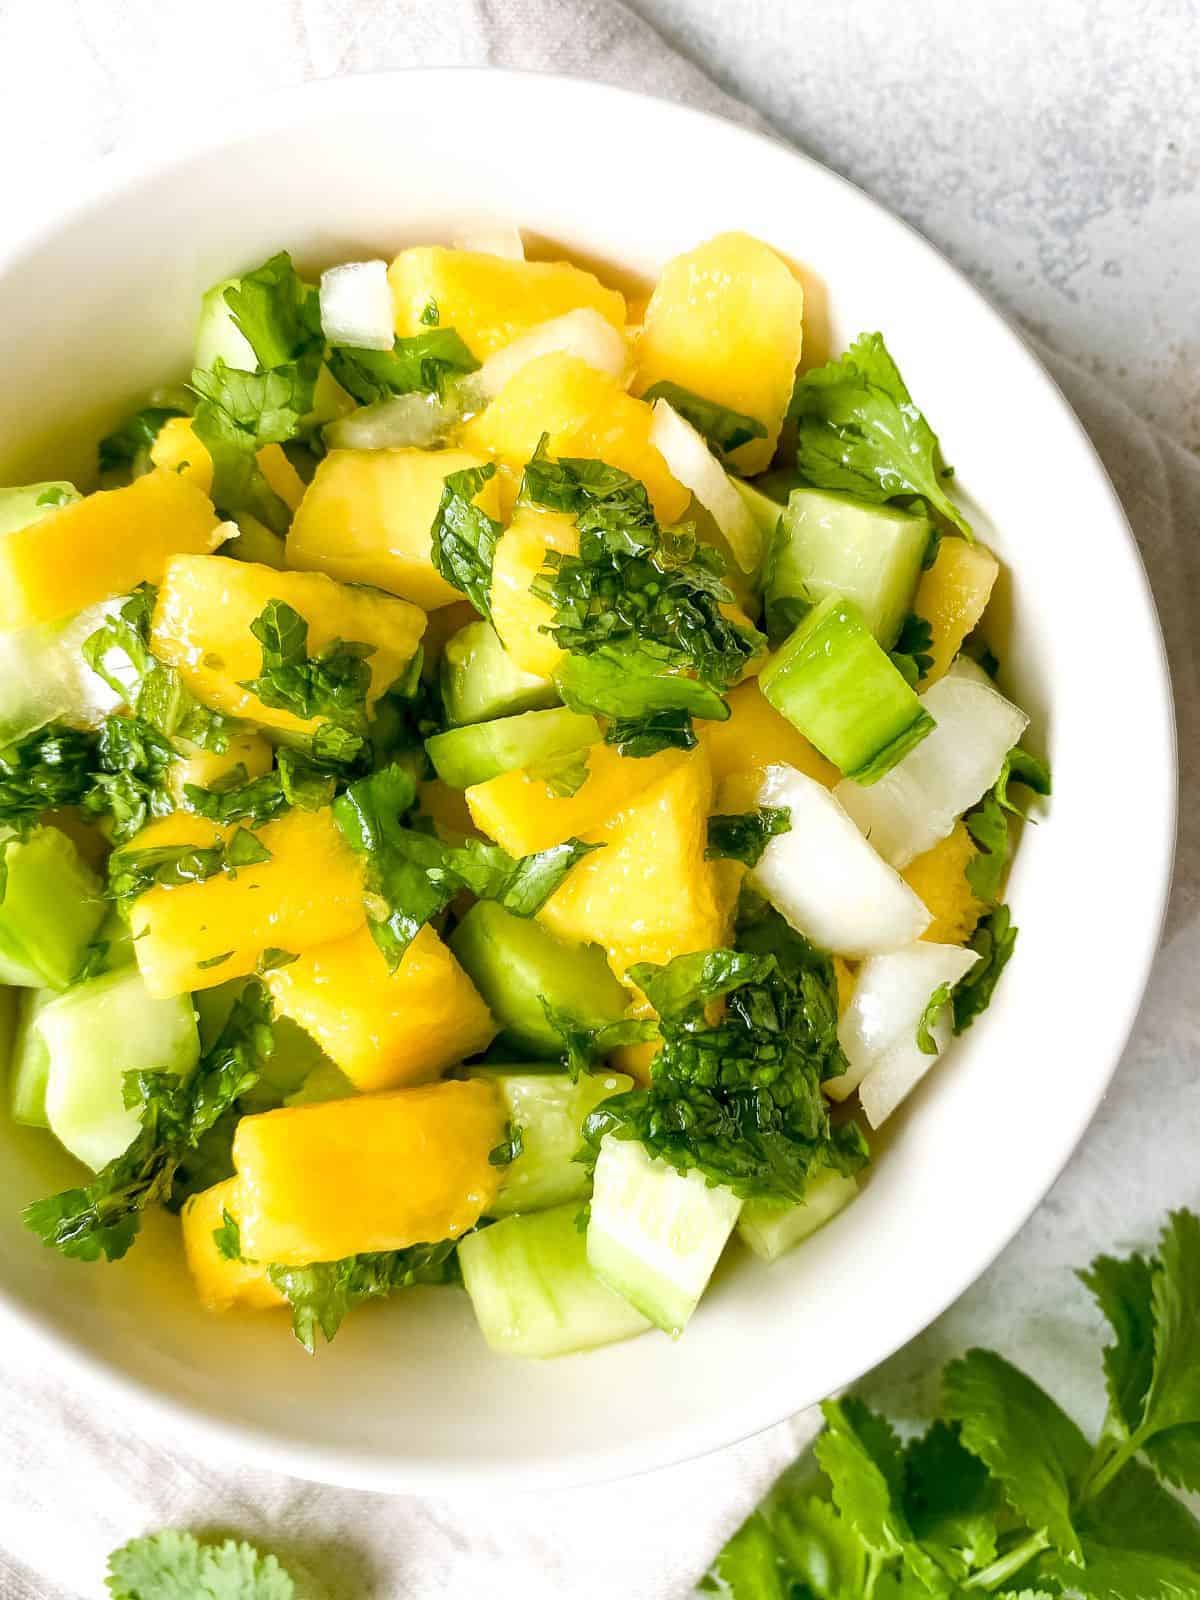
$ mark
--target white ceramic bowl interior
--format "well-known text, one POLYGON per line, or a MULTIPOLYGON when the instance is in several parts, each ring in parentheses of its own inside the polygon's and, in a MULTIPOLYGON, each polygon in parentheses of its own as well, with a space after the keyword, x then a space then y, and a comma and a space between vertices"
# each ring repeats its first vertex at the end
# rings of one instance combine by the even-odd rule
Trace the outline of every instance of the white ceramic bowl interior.
POLYGON ((489 1355, 462 1293, 419 1290, 352 1316, 333 1345, 307 1358, 278 1316, 211 1318, 194 1303, 172 1223, 152 1227, 121 1266, 68 1263, 40 1246, 18 1221, 25 1201, 77 1179, 79 1170, 0 1116, 0 1300, 119 1404, 194 1444, 323 1480, 391 1490, 515 1489, 615 1476, 681 1459, 749 1435, 854 1379, 920 1330, 977 1276, 1033 1209, 1075 1145, 1104 1091, 1136 1014, 1160 925, 1174 835, 1173 729, 1163 651, 1144 575, 1116 498, 1074 416, 1028 350, 972 288, 921 239, 841 180, 782 146, 696 113, 587 83, 499 73, 433 71, 312 85, 186 153, 102 168, 22 246, 0 247, 0 482, 89 475, 98 434, 153 385, 185 376, 198 294, 213 281, 286 246, 306 268, 447 237, 463 219, 507 219, 582 258, 650 277, 673 254, 722 229, 759 234, 801 265, 809 291, 809 352, 839 348, 859 331, 880 328, 1007 569, 993 613, 1006 687, 1033 715, 1033 742, 1052 759, 1056 793, 1046 825, 1025 830, 1009 893, 1022 937, 993 1007, 937 1068, 902 1115, 858 1202, 807 1245, 772 1269, 733 1249, 681 1342, 655 1335, 580 1357, 534 1365, 489 1355), (1117 731, 1123 771, 1117 814, 1105 795, 1117 731))

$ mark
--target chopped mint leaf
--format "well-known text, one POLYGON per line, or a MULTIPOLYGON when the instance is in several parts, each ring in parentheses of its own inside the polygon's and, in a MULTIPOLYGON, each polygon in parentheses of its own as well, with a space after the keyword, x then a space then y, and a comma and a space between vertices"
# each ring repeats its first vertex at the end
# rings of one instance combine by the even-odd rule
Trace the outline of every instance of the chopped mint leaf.
POLYGON ((223 1208, 221 1226, 213 1230, 213 1239, 221 1258, 232 1261, 241 1261, 240 1227, 237 1221, 227 1209, 223 1208))
POLYGON ((563 1067, 574 1082, 614 1050, 626 1046, 654 1041, 658 1036, 658 1027, 651 1019, 627 1019, 593 1028, 581 1023, 571 1012, 556 1006, 542 997, 541 1003, 548 1022, 559 1036, 563 1046, 563 1067))
POLYGON ((96 742, 93 735, 53 722, 0 749, 0 826, 23 832, 32 827, 46 810, 79 803, 90 787, 96 760, 96 742))
POLYGON ((523 1127, 511 1119, 506 1122, 502 1142, 489 1151, 488 1161, 491 1166, 509 1166, 522 1155, 524 1150, 523 1127))
POLYGON ((1006 905, 998 905, 981 919, 967 946, 981 957, 953 989, 954 1032, 960 1035, 985 1011, 990 1003, 997 983, 1014 950, 1018 931, 1012 924, 1010 911, 1006 905))
POLYGON ((667 380, 661 380, 645 391, 641 398, 648 403, 662 398, 701 434, 719 459, 723 459, 744 443, 767 437, 767 428, 758 420, 712 401, 667 380))
POLYGON ((453 328, 435 328, 428 332, 408 338, 397 338, 391 351, 338 347, 330 354, 329 365, 333 377, 360 403, 370 404, 385 400, 392 396, 420 392, 443 396, 447 380, 477 371, 479 363, 453 328))
POLYGON ((223 964, 230 959, 234 952, 230 950, 204 960, 196 961, 197 968, 201 970, 206 970, 214 968, 223 964))
POLYGON ((441 1285, 459 1281, 455 1241, 447 1240, 432 1244, 421 1244, 395 1251, 363 1254, 336 1261, 297 1267, 272 1265, 268 1271, 272 1283, 287 1298, 292 1310, 293 1332, 305 1349, 313 1354, 318 1330, 331 1342, 348 1312, 365 1300, 387 1296, 398 1290, 422 1284, 441 1285))
POLYGON ((108 895, 115 900, 125 902, 135 899, 153 887, 173 888, 201 882, 220 873, 235 877, 239 869, 271 860, 270 850, 245 827, 238 827, 227 842, 217 842, 210 846, 168 845, 114 851, 108 862, 108 895))
POLYGON ((941 1013, 952 1002, 952 986, 948 983, 943 983, 934 990, 917 1024, 916 1035, 918 1047, 924 1054, 935 1056, 938 1052, 937 1042, 932 1033, 932 1029, 941 1013))
POLYGON ((245 765, 239 763, 209 788, 186 783, 183 787, 184 808, 193 813, 220 823, 243 821, 259 826, 280 813, 288 805, 279 775, 271 772, 250 780, 245 765))
POLYGON ((474 503, 475 497, 495 473, 494 463, 449 474, 445 480, 440 504, 431 529, 431 553, 434 566, 446 581, 463 592, 484 618, 491 620, 490 589, 495 550, 502 526, 474 503))
POLYGON ((791 830, 791 813, 787 807, 761 807, 749 813, 710 816, 708 821, 706 859, 734 859, 750 867, 757 866, 770 840, 791 830))
POLYGON ((296 1600, 295 1582, 273 1555, 264 1555, 246 1543, 227 1540, 220 1544, 199 1543, 192 1534, 170 1530, 132 1540, 109 1557, 106 1585, 112 1600, 296 1600))
MULTIPOLYGON (((682 708, 669 708, 651 712, 643 716, 615 718, 605 733, 605 742, 615 746, 621 755, 632 759, 647 758, 666 749, 690 750, 698 745, 690 711, 682 708)), ((598 657, 591 657, 593 664, 598 657)))
POLYGON ((797 427, 797 467, 813 487, 845 491, 879 503, 918 495, 968 539, 972 537, 970 525, 942 486, 946 476, 936 435, 915 405, 879 333, 859 335, 845 356, 806 373, 796 383, 790 410, 797 427))
POLYGON ((359 735, 365 728, 367 698, 371 684, 371 670, 366 660, 374 651, 374 645, 356 641, 336 640, 311 657, 308 652, 308 622, 286 602, 272 598, 251 624, 251 631, 261 647, 262 663, 259 677, 240 684, 269 707, 285 710, 304 720, 322 716, 359 735))

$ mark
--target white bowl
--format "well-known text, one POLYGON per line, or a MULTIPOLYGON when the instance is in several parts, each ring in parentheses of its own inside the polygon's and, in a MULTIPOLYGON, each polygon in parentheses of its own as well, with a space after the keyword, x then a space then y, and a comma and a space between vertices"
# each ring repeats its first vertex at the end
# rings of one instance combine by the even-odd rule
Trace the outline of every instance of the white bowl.
POLYGON ((285 247, 309 267, 447 236, 465 218, 512 219, 581 257, 651 275, 669 256, 724 228, 748 229, 805 265, 811 351, 880 327, 1008 570, 995 608, 1007 687, 1033 715, 1033 739, 1052 759, 1056 792, 1047 825, 1025 831, 1009 893, 1022 938, 992 1007, 921 1086, 854 1206, 773 1269, 733 1251, 680 1343, 656 1335, 580 1357, 533 1365, 488 1354, 461 1293, 418 1290, 352 1316, 333 1345, 307 1358, 278 1317, 211 1318, 194 1304, 172 1225, 151 1228, 119 1267, 62 1261, 20 1226, 20 1206, 78 1174, 0 1116, 0 1296, 101 1394, 179 1440, 319 1480, 393 1491, 509 1490, 616 1477, 716 1449, 771 1424, 859 1376, 915 1334, 968 1287, 1027 1218, 1067 1159, 1101 1099, 1135 1018, 1160 928, 1173 845, 1175 778, 1171 701, 1162 645, 1144 573, 1118 502, 1079 424, 1035 358, 977 292, 920 238, 840 179, 783 146, 706 116, 589 83, 506 73, 426 71, 322 83, 280 98, 186 150, 101 168, 27 243, 0 258, 0 482, 89 475, 97 434, 151 386, 185 374, 198 295, 214 280, 285 247))

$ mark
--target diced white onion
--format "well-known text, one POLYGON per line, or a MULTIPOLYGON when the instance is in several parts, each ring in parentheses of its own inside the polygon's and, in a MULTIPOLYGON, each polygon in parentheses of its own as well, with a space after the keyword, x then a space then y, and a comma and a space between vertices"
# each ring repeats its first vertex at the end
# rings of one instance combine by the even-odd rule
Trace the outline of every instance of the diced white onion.
POLYGON ((387 264, 380 259, 337 266, 323 273, 320 282, 320 314, 325 338, 331 345, 388 351, 392 349, 395 336, 393 303, 387 277, 387 264))
POLYGON ((593 308, 578 308, 536 326, 488 358, 473 379, 474 385, 486 399, 492 399, 524 364, 548 354, 563 353, 575 356, 594 368, 622 381, 630 355, 623 334, 593 308))
POLYGON ((500 223, 482 223, 462 227, 454 234, 454 246, 459 249, 477 253, 494 255, 508 260, 521 261, 525 259, 524 245, 520 231, 515 225, 500 223))
POLYGON ((850 1065, 848 1072, 823 1084, 827 1093, 842 1101, 858 1088, 862 1107, 872 1127, 879 1127, 922 1078, 951 1039, 952 1013, 950 1005, 941 1010, 929 1029, 937 1053, 923 1052, 917 1040, 918 1025, 933 995, 943 984, 953 988, 979 959, 976 952, 956 946, 919 942, 908 948, 872 957, 864 962, 858 974, 853 997, 839 1024, 839 1041, 850 1065))
POLYGON ((945 837, 963 813, 979 801, 998 776, 1006 754, 1019 741, 1029 721, 1025 713, 1008 701, 974 663, 957 663, 920 698, 937 727, 879 781, 866 787, 844 779, 833 793, 883 858, 899 870, 945 837))
POLYGON ((358 408, 326 426, 322 433, 328 447, 336 449, 427 448, 439 442, 461 416, 460 408, 449 398, 443 400, 434 395, 414 392, 358 408))
POLYGON ((740 568, 747 573, 756 569, 761 555, 761 535, 758 523, 701 434, 664 399, 654 400, 649 442, 660 452, 672 474, 709 512, 725 537, 740 568))
POLYGON ((791 816, 790 831, 772 838, 749 879, 791 925, 822 948, 854 959, 899 949, 917 940, 931 920, 929 911, 910 887, 880 858, 830 792, 814 780, 783 764, 766 768, 755 805, 788 808, 791 816))

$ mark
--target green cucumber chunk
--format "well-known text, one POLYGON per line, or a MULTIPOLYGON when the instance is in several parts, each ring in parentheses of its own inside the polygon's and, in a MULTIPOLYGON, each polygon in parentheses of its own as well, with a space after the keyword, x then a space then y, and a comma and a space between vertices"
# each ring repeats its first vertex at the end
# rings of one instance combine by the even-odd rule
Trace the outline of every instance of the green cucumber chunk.
POLYGON ((738 492, 758 527, 761 535, 761 548, 769 554, 773 545, 780 518, 785 510, 784 504, 763 491, 761 487, 730 474, 730 481, 738 492))
POLYGON ((767 1262, 772 1262, 814 1233, 846 1206, 858 1192, 857 1178, 828 1170, 819 1173, 808 1181, 804 1200, 798 1203, 756 1199, 745 1202, 737 1224, 738 1235, 755 1254, 767 1262))
POLYGON ((728 1188, 709 1187, 699 1172, 678 1173, 664 1161, 650 1156, 639 1142, 609 1135, 602 1141, 596 1165, 587 1240, 587 1257, 596 1275, 673 1338, 679 1335, 690 1319, 736 1223, 743 1203, 728 1188))
POLYGON ((507 771, 539 766, 582 751, 601 740, 601 730, 595 717, 556 707, 453 728, 426 740, 425 748, 439 777, 453 787, 464 788, 487 781, 507 771))
POLYGON ((522 1154, 503 1170, 502 1186, 488 1212, 496 1217, 543 1209, 585 1199, 591 1187, 586 1167, 575 1159, 582 1146, 582 1126, 586 1117, 606 1098, 633 1088, 633 1080, 623 1073, 604 1071, 584 1074, 575 1082, 566 1074, 526 1068, 499 1067, 473 1068, 468 1076, 492 1082, 499 1094, 508 1120, 521 1130, 522 1154))
POLYGON ((94 726, 120 703, 118 695, 83 660, 82 647, 86 640, 106 623, 121 602, 107 601, 91 606, 67 619, 0 633, 0 745, 11 743, 58 718, 76 726, 94 726))
POLYGON ((60 508, 81 498, 78 490, 70 482, 56 481, 0 489, 0 536, 16 531, 36 523, 60 508))
POLYGON ((773 641, 784 637, 809 608, 832 594, 856 603, 870 631, 885 650, 892 648, 911 604, 933 529, 930 520, 889 506, 871 504, 843 494, 798 488, 791 494, 770 548, 763 582, 767 628, 773 641))
MULTIPOLYGON (((312 1078, 327 1067, 337 1070, 312 1037, 290 1018, 277 1016, 271 1024, 273 1048, 263 1063, 259 1081, 243 1098, 247 1110, 257 1111, 276 1107, 302 1092, 312 1078)), ((249 979, 241 977, 194 993, 191 998, 197 1020, 201 1050, 207 1052, 218 1038, 249 979)), ((341 1094, 315 1095, 310 1098, 339 1098, 356 1091, 349 1085, 341 1094)))
POLYGON ((15 1033, 10 1064, 10 1103, 13 1120, 22 1125, 47 1128, 46 1091, 50 1065, 49 1052, 37 1023, 40 1014, 51 1001, 57 998, 57 991, 46 989, 5 990, 4 993, 18 996, 15 1033))
POLYGON ((602 1284, 589 1268, 585 1236, 578 1226, 578 1205, 573 1203, 507 1219, 465 1237, 457 1249, 463 1280, 485 1340, 491 1349, 500 1353, 539 1358, 558 1356, 624 1340, 648 1330, 650 1324, 627 1301, 602 1284))
POLYGON ((51 1131, 70 1152, 95 1171, 124 1151, 139 1130, 138 1109, 124 1104, 124 1074, 141 1070, 188 1075, 197 1063, 200 1048, 195 1015, 189 994, 161 999, 150 997, 136 966, 91 979, 52 999, 39 1013, 36 1024, 49 1054, 49 1074, 46 1089, 46 1118, 51 1131))
POLYGON ((459 726, 560 705, 562 700, 552 680, 522 671, 511 659, 492 625, 482 620, 467 624, 452 636, 445 645, 440 672, 441 687, 447 720, 453 725, 459 726))
POLYGON ((0 910, 0 982, 23 987, 65 989, 80 970, 88 945, 108 910, 98 878, 82 860, 73 843, 62 832, 48 825, 35 828, 26 840, 8 839, 5 849, 6 883, 0 910))
POLYGON ((875 782, 927 735, 935 725, 911 687, 872 634, 855 603, 833 594, 814 607, 761 669, 758 682, 768 701, 847 777, 864 784, 875 782))
POLYGON ((554 937, 533 919, 517 917, 493 901, 480 901, 467 913, 450 938, 450 948, 482 996, 511 1046, 539 1058, 554 1059, 562 1054, 562 1041, 547 1019, 543 1002, 568 1014, 583 1027, 596 1028, 623 1019, 628 1005, 628 993, 613 975, 599 946, 570 945, 554 937))

